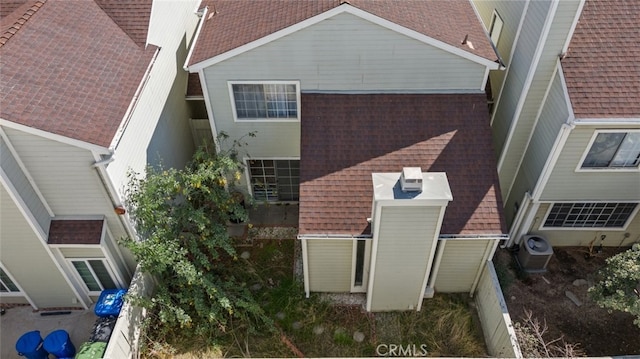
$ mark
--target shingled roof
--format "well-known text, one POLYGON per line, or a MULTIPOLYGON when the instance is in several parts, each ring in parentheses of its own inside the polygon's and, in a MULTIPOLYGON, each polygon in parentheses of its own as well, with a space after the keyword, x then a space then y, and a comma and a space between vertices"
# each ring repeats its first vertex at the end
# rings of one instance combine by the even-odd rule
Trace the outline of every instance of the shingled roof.
POLYGON ((191 66, 279 31, 339 6, 351 6, 473 54, 492 61, 498 59, 481 24, 468 0, 348 0, 267 0, 255 1, 209 0, 202 4, 209 9, 191 57, 187 66, 191 66), (473 43, 473 49, 462 43, 466 36, 468 42, 473 43))
MULTIPOLYGON (((105 147, 109 146, 157 49, 153 46, 145 47, 146 30, 142 31, 141 24, 148 26, 151 8, 151 0, 119 2, 118 11, 109 13, 93 1, 47 1, 28 17, 0 49, 0 118, 31 127, 105 147), (127 22, 126 30, 122 28, 127 22)), ((14 11, 21 11, 43 1, 29 0, 14 11)), ((10 14, 2 18, 2 29, 10 21, 14 21, 17 17, 10 14)), ((110 7, 112 2, 99 0, 103 7, 110 7)))
POLYGON ((579 118, 619 118, 640 117, 640 54, 640 46, 638 46, 638 38, 640 34, 640 0, 587 0, 585 4, 571 41, 566 57, 562 60, 562 64, 569 94, 575 115, 579 118))
POLYGON ((359 95, 303 93, 301 99, 302 116, 301 129, 301 169, 299 230, 301 235, 326 234, 359 235, 371 234, 366 218, 371 216, 373 195, 372 172, 400 172, 403 167, 421 167, 424 172, 446 172, 454 200, 447 206, 441 234, 506 234, 495 161, 491 143, 491 134, 485 96, 481 94, 375 94, 359 95))

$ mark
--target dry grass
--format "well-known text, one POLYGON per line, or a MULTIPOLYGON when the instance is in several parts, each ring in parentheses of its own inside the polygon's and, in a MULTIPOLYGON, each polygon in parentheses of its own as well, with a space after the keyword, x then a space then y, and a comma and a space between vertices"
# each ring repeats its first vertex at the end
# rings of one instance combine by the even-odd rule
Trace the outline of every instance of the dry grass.
POLYGON ((256 299, 274 321, 277 329, 272 332, 256 333, 251 331, 242 323, 232 323, 226 333, 216 338, 173 338, 172 344, 154 343, 148 346, 145 356, 156 358, 180 358, 184 359, 230 357, 294 357, 302 355, 309 357, 375 357, 378 345, 387 345, 381 352, 388 351, 388 345, 414 345, 418 354, 422 345, 427 349, 429 356, 464 356, 481 357, 487 355, 479 325, 474 319, 467 295, 440 295, 425 301, 421 312, 366 313, 360 306, 348 306, 332 304, 312 294, 311 298, 305 298, 302 284, 293 279, 294 239, 278 240, 255 240, 251 248, 244 247, 238 252, 249 251, 250 256, 246 263, 246 273, 239 274, 249 287, 253 286, 256 299), (365 336, 361 342, 354 338, 354 332, 360 332, 365 336))

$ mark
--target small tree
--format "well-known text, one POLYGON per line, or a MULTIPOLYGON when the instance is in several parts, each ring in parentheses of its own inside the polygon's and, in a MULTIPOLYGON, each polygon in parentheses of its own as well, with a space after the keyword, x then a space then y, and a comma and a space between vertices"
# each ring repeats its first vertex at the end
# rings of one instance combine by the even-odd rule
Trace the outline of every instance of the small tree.
POLYGON ((598 283, 589 289, 589 293, 591 297, 600 307, 612 310, 617 310, 627 312, 636 316, 634 323, 640 327, 640 244, 634 244, 631 249, 611 257, 606 260, 606 266, 598 272, 600 279, 598 283))
MULTIPOLYGON (((150 309, 157 333, 169 337, 175 333, 210 337, 225 330, 229 321, 234 319, 247 320, 257 325, 269 322, 262 310, 254 301, 248 289, 233 274, 238 264, 236 254, 227 230, 227 222, 232 215, 234 219, 247 220, 247 214, 238 197, 233 195, 229 189, 240 177, 243 167, 237 156, 237 149, 244 144, 235 140, 229 150, 217 154, 205 147, 197 151, 189 165, 183 170, 159 170, 149 167, 145 178, 131 174, 127 192, 128 206, 138 233, 142 240, 124 239, 124 243, 133 253, 145 272, 152 274, 157 280, 158 284, 155 294, 150 298, 133 298, 136 302, 150 309)), ((220 139, 224 141, 227 137, 223 135, 220 139)))

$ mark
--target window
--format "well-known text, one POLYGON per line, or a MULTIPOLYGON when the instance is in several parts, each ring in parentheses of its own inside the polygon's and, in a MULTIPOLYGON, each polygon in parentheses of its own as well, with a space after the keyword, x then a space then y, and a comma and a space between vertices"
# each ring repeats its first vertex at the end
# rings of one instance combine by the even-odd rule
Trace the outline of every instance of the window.
POLYGON ((496 11, 494 10, 491 21, 491 23, 489 31, 490 38, 493 44, 497 47, 500 36, 504 23, 502 19, 496 11))
POLYGON ((299 119, 299 101, 298 84, 294 82, 249 83, 241 82, 230 83, 230 88, 234 113, 236 120, 241 121, 246 120, 287 121, 299 119))
POLYGON ((248 161, 248 167, 253 195, 256 201, 299 201, 299 178, 300 174, 299 165, 300 160, 285 160, 253 159, 248 161))
POLYGON ((98 294, 105 289, 116 289, 117 287, 110 272, 106 260, 102 259, 69 259, 70 262, 75 269, 80 278, 86 286, 89 292, 94 294, 98 294))
POLYGON ((608 131, 606 132, 598 132, 595 136, 581 166, 583 169, 598 168, 638 168, 640 161, 640 131, 632 132, 616 132, 608 131))
POLYGON ((544 222, 544 227, 581 228, 624 228, 636 209, 638 203, 608 203, 601 202, 597 203, 555 203, 551 208, 544 222))
POLYGON ((4 270, 5 269, 0 268, 0 293, 2 293, 21 292, 18 288, 8 275, 4 270))

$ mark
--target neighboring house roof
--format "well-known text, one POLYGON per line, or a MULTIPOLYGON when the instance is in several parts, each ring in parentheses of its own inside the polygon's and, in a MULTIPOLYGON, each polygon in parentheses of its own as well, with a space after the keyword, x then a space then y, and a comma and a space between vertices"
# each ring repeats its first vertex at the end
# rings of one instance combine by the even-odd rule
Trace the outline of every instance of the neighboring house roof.
POLYGON ((562 60, 562 64, 569 94, 575 115, 579 118, 617 118, 640 117, 640 54, 640 47, 637 40, 640 35, 640 0, 587 0, 571 40, 566 57, 562 60))
POLYGON ((100 244, 102 237, 102 235, 104 220, 52 220, 50 224, 48 242, 48 244, 100 244))
MULTIPOLYGON (((48 1, 26 19, 19 28, 0 48, 0 118, 34 128, 105 147, 109 146, 117 131, 140 83, 150 65, 156 50, 154 46, 144 47, 146 32, 141 31, 140 26, 149 22, 151 6, 151 0, 140 0, 121 2, 119 11, 112 10, 113 1, 96 0, 110 11, 104 10, 95 1, 48 1)), ((6 23, 16 19, 13 13, 0 19, 1 28, 5 28, 6 23)), ((41 1, 30 0, 15 11, 20 11, 41 1)))
POLYGON ((188 78, 186 94, 186 98, 203 98, 203 92, 198 73, 189 73, 188 78))
POLYGON ((339 0, 268 0, 256 1, 208 0, 203 3, 209 11, 205 19, 188 64, 190 66, 209 59, 272 34, 340 6, 344 3, 421 34, 435 39, 462 50, 492 61, 498 59, 481 24, 468 0, 339 0), (468 43, 473 43, 473 49, 469 47, 468 43), (466 36, 467 44, 462 43, 466 36))
POLYGON ((301 161, 299 230, 301 235, 326 234, 358 235, 371 233, 366 219, 371 216, 373 196, 372 172, 400 172, 403 167, 421 167, 423 172, 446 172, 454 199, 447 207, 440 234, 506 234, 494 154, 491 143, 491 134, 485 94, 436 94, 432 95, 392 94, 347 95, 341 94, 303 94, 301 98, 302 117, 301 128, 301 161))

